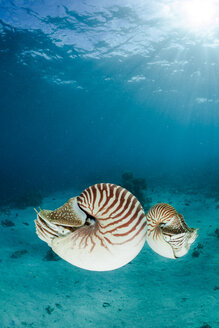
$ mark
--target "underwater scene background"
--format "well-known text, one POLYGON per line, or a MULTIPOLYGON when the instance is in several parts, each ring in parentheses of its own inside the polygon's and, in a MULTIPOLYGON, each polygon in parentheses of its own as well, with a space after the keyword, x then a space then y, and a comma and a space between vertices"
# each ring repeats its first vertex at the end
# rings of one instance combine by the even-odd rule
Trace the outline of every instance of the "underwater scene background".
POLYGON ((0 327, 115 327, 177 328, 186 327, 219 327, 218 289, 219 258, 218 254, 219 184, 219 23, 218 19, 219 7, 216 1, 198 1, 156 0, 114 0, 10 1, 0 0, 0 234, 1 238, 0 259, 0 327), (114 271, 102 272, 87 271, 71 265, 60 258, 36 236, 34 221, 36 215, 34 208, 56 209, 94 183, 109 182, 128 188, 138 199, 146 211, 155 203, 164 202, 171 204, 183 215, 188 225, 199 229, 197 239, 186 256, 173 260, 165 258, 153 252, 146 243, 139 255, 127 265, 114 271))

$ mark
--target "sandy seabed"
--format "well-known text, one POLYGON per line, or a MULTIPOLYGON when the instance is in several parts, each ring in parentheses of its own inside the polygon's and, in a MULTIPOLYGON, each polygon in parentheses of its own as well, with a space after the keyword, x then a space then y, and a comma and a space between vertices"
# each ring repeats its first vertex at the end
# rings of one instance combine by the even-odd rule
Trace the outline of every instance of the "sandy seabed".
MULTIPOLYGON (((218 236, 219 203, 213 198, 207 198, 196 193, 190 194, 161 190, 155 193, 149 190, 149 195, 152 199, 152 204, 160 202, 167 202, 174 206, 179 212, 183 214, 188 225, 195 228, 199 227, 199 236, 187 255, 177 260, 164 259, 152 251, 146 243, 140 254, 132 262, 121 268, 114 271, 104 272, 93 272, 80 269, 69 264, 56 256, 45 243, 38 238, 35 232, 34 220, 37 214, 29 207, 24 210, 12 209, 0 212, 0 233, 1 237, 0 260, 0 328, 20 327, 85 328, 118 328, 122 327, 168 328, 200 327, 207 328, 219 327, 219 303, 218 299, 219 287, 218 275, 219 273, 218 236)), ((78 190, 68 191, 51 195, 43 200, 42 208, 54 209, 60 206, 71 197, 80 194, 78 190)))

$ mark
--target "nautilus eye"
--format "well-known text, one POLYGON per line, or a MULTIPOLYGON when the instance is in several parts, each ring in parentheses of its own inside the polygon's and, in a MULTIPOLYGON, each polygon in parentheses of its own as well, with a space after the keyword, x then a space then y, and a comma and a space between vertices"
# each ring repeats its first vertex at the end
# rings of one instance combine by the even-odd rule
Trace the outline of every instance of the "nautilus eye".
POLYGON ((191 245, 197 237, 197 229, 189 228, 185 222, 183 216, 176 211, 170 204, 160 203, 153 206, 149 211, 146 216, 147 224, 148 227, 147 232, 147 241, 150 247, 156 252, 162 256, 175 259, 184 255, 188 252, 191 245))
POLYGON ((39 237, 44 241, 61 257, 72 264, 85 269, 99 271, 113 270, 124 265, 136 257, 144 245, 146 238, 146 218, 142 207, 138 200, 127 190, 117 185, 106 183, 100 183, 92 186, 83 191, 81 195, 71 199, 61 207, 53 211, 43 210, 38 213, 36 222, 36 230, 39 237))

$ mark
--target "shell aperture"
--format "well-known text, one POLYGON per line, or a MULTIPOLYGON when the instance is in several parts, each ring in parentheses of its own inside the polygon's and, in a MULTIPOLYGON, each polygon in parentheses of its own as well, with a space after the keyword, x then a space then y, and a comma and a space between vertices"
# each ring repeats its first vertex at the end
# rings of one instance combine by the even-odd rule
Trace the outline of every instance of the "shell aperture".
POLYGON ((148 228, 147 231, 147 241, 149 246, 157 253, 162 256, 169 258, 175 259, 184 255, 188 252, 191 245, 198 236, 197 231, 199 229, 189 228, 185 222, 183 216, 176 211, 175 208, 168 204, 164 203, 159 203, 151 207, 146 216, 147 224, 148 228))
POLYGON ((38 236, 50 246, 54 252, 68 262, 81 268, 97 271, 104 271, 116 269, 126 264, 136 257, 144 245, 146 238, 146 223, 145 214, 141 205, 134 195, 124 188, 113 184, 105 183, 100 183, 87 188, 80 196, 71 199, 61 207, 54 211, 49 211, 45 210, 38 213, 36 222, 36 229, 38 236))

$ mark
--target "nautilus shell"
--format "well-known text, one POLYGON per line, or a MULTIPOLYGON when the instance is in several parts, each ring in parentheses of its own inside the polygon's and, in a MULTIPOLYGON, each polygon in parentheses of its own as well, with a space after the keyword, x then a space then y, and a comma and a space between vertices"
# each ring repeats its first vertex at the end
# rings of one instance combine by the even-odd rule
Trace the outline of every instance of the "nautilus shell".
POLYGON ((160 255, 171 258, 176 258, 186 254, 197 236, 197 230, 188 227, 185 222, 181 214, 178 214, 172 206, 163 203, 155 205, 150 209, 146 216, 140 203, 133 194, 124 188, 113 184, 105 183, 100 183, 92 186, 83 191, 80 196, 72 198, 62 206, 54 211, 48 210, 42 210, 38 213, 35 221, 37 235, 52 248, 55 253, 68 262, 83 269, 98 271, 104 271, 116 269, 126 264, 136 257, 144 245, 146 240, 151 248, 160 255))
POLYGON ((117 185, 106 183, 100 183, 92 186, 86 189, 79 197, 71 198, 66 204, 54 211, 43 210, 38 213, 36 222, 36 230, 39 237, 46 242, 60 257, 74 265, 85 269, 99 271, 113 270, 122 266, 131 261, 141 251, 146 239, 146 218, 142 207, 136 197, 127 190, 117 185))
POLYGON ((152 207, 149 211, 146 216, 147 224, 147 241, 149 246, 157 253, 162 256, 175 259, 179 257, 184 256, 188 252, 191 245, 197 237, 197 229, 189 228, 185 222, 183 216, 176 211, 175 208, 168 204, 162 203, 158 203, 152 207))

